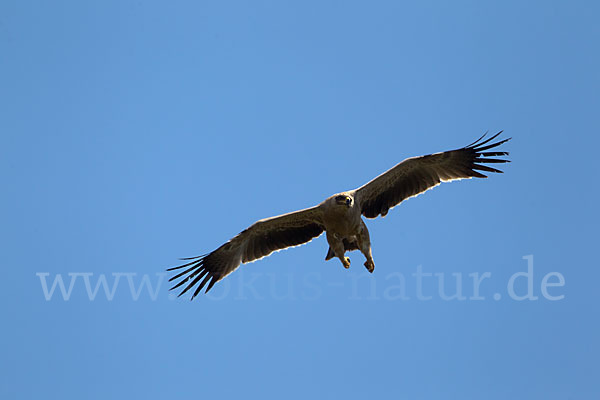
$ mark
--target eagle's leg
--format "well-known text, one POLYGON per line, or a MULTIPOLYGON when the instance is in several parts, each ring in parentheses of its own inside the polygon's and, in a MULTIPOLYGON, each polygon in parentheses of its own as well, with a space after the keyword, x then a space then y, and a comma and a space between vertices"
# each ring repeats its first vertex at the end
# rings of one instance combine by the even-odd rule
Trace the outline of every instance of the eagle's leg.
POLYGON ((344 256, 345 250, 343 240, 338 238, 333 234, 327 232, 326 237, 327 241, 334 253, 337 258, 339 258, 345 268, 348 269, 350 266, 350 259, 344 256))
POLYGON ((361 220, 361 229, 359 235, 357 235, 359 249, 363 254, 366 258, 364 265, 371 274, 374 270, 375 266, 372 256, 372 253, 369 232, 364 221, 361 220))

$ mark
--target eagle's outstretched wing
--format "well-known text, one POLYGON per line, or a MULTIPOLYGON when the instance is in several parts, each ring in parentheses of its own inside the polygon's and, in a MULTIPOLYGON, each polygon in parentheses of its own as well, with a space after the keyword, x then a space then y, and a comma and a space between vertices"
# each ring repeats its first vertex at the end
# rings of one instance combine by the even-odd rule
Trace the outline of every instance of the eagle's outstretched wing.
POLYGON ((499 135, 502 131, 484 141, 485 134, 475 142, 460 149, 406 159, 392 168, 356 190, 354 195, 356 203, 361 209, 361 213, 368 218, 375 218, 380 215, 385 216, 390 209, 406 199, 417 195, 443 182, 474 177, 483 178, 488 177, 478 171, 501 173, 503 172, 484 164, 489 163, 504 163, 510 161, 489 157, 506 156, 509 152, 488 151, 510 140, 510 138, 488 144, 499 135))
POLYGON ((198 285, 193 294, 192 300, 208 282, 206 293, 210 290, 214 284, 236 269, 240 264, 254 261, 267 256, 274 251, 306 243, 318 236, 324 231, 320 209, 313 207, 310 208, 258 221, 212 252, 202 256, 186 259, 193 261, 180 266, 168 269, 170 271, 186 268, 168 280, 171 281, 182 278, 170 291, 186 284, 179 297, 193 287, 198 285))

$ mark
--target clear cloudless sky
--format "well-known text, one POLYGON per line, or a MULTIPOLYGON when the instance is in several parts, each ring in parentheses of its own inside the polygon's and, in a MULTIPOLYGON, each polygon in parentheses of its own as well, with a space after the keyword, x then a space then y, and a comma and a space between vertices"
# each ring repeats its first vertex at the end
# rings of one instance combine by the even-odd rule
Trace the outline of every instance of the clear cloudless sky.
POLYGON ((563 1, 377 1, 0 1, 0 239, 2 254, 0 397, 4 399, 211 398, 600 399, 598 216, 597 159, 600 99, 600 9, 596 1, 563 1), (376 270, 368 276, 360 253, 351 252, 352 268, 345 271, 337 259, 325 263, 325 237, 244 266, 194 301, 169 295, 166 268, 179 264, 178 258, 209 252, 258 219, 311 206, 338 191, 355 188, 407 157, 462 147, 486 132, 503 130, 512 163, 501 166, 505 174, 442 185, 393 209, 385 219, 369 220, 376 270), (477 295, 471 278, 485 275, 477 295), (456 292, 457 279, 464 299, 446 299, 456 292), (515 300, 529 291, 532 299, 515 300), (424 274, 418 286, 417 270, 424 274))

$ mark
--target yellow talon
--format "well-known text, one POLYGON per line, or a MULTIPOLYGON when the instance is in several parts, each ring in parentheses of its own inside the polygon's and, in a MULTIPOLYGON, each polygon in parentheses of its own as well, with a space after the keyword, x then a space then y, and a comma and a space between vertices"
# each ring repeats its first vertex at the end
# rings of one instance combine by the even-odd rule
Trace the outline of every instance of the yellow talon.
POLYGON ((349 257, 344 257, 343 264, 344 268, 348 269, 350 266, 350 261, 349 257))

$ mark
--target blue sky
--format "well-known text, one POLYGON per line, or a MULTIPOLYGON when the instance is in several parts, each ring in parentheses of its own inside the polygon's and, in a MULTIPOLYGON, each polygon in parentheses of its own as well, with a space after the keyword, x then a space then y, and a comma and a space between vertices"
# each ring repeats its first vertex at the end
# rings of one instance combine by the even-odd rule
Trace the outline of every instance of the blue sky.
MULTIPOLYGON (((204 398, 361 398, 378 396, 412 399, 561 399, 599 397, 598 297, 596 156, 600 83, 598 5, 594 2, 341 2, 233 2, 73 1, 43 2, 3 0, 0 4, 0 171, 3 187, 0 236, 3 252, 1 397, 16 399, 46 396, 68 399, 199 397, 204 398), (324 237, 241 268, 195 302, 170 297, 164 269, 178 264, 178 258, 209 252, 258 219, 310 206, 336 192, 357 187, 405 158, 464 146, 488 130, 514 138, 504 146, 513 161, 500 176, 443 185, 392 210, 385 219, 369 220, 376 270, 367 277, 361 254, 351 252, 352 268, 346 272, 337 260, 323 261, 327 248, 324 237), (527 271, 531 259, 533 300, 514 300, 507 285, 514 274, 527 271), (439 277, 450 295, 459 275, 465 300, 446 300, 440 293, 439 277), (65 298, 57 286, 52 294, 44 292, 59 276, 72 291, 65 298), (431 300, 419 300, 415 273, 437 274, 423 279, 422 292, 431 300), (114 293, 89 294, 103 276, 114 293), (486 275, 476 301, 470 274, 486 275), (545 283, 564 283, 541 292, 545 275, 555 272, 545 283)), ((528 292, 527 277, 518 277, 513 288, 521 296, 528 292)))

